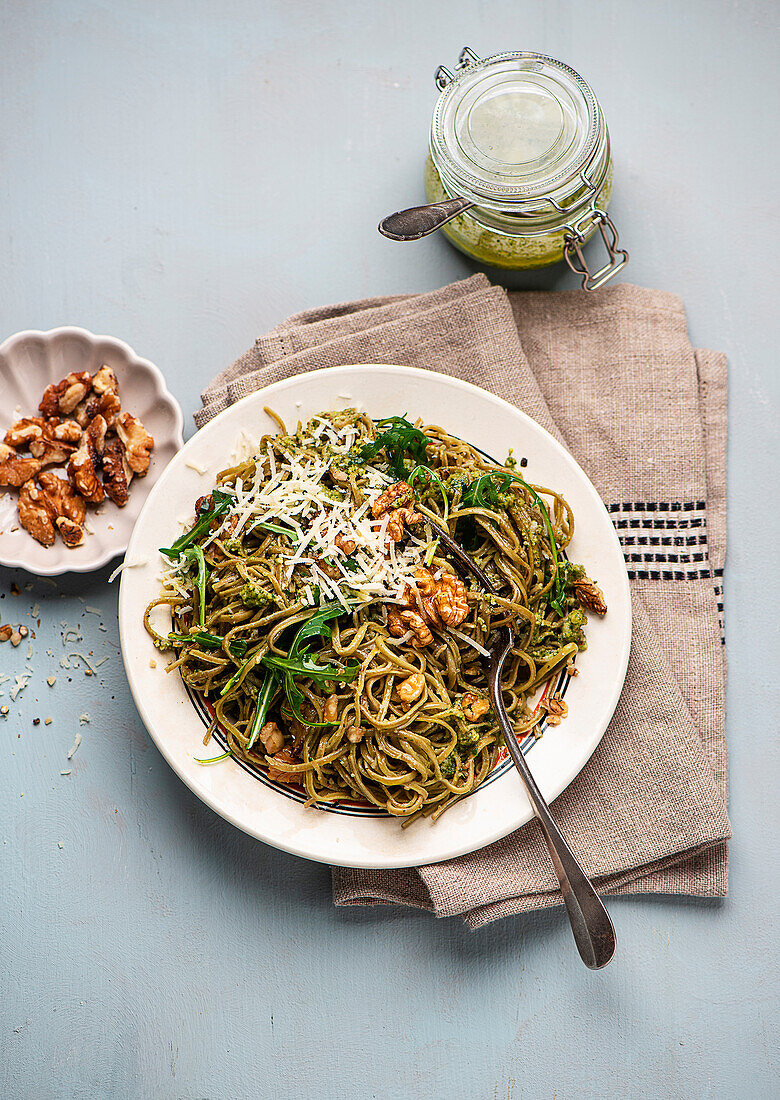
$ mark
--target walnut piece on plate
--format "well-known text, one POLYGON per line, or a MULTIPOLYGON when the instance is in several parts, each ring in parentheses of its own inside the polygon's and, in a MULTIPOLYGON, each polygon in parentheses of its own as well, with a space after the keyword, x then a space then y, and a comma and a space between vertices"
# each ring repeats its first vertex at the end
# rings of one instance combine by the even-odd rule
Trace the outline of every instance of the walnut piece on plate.
POLYGON ((92 378, 92 388, 96 394, 102 395, 109 391, 118 392, 118 382, 114 372, 108 365, 103 364, 92 378))
POLYGON ((119 507, 125 507, 129 496, 129 484, 133 474, 126 462, 125 457, 124 447, 120 439, 113 438, 106 442, 102 460, 103 486, 106 496, 119 507))
POLYGON ((42 417, 26 417, 19 420, 6 431, 4 438, 5 444, 16 449, 30 449, 30 445, 42 439, 48 421, 42 417))
POLYGON ((83 542, 86 506, 82 497, 74 491, 69 482, 60 478, 52 471, 42 471, 37 483, 33 478, 24 484, 20 493, 18 508, 21 525, 42 545, 49 546, 55 542, 55 531, 59 530, 67 545, 74 546, 83 542))
POLYGON ((38 478, 38 482, 46 495, 48 501, 55 510, 57 514, 79 524, 83 524, 86 517, 86 504, 82 496, 74 491, 68 480, 61 478, 53 471, 42 471, 38 478))
POLYGON ((18 512, 21 525, 40 543, 45 546, 52 546, 55 541, 55 530, 51 511, 47 504, 44 492, 31 478, 21 488, 18 501, 18 512))
POLYGON ((154 446, 154 439, 146 430, 142 422, 130 413, 125 412, 116 420, 116 431, 125 448, 127 462, 131 470, 139 476, 145 475, 149 467, 151 450, 154 446))
POLYGON ((114 390, 107 390, 98 397, 92 397, 87 401, 85 410, 87 423, 100 414, 106 422, 108 428, 114 427, 117 417, 121 410, 121 405, 118 393, 114 390))
POLYGON ((92 379, 88 371, 72 372, 58 383, 49 385, 46 389, 39 405, 39 409, 47 418, 71 414, 92 388, 92 379))
POLYGON ((18 455, 15 449, 4 443, 0 443, 0 486, 7 486, 17 488, 21 487, 31 478, 35 477, 42 467, 41 462, 33 457, 18 455))

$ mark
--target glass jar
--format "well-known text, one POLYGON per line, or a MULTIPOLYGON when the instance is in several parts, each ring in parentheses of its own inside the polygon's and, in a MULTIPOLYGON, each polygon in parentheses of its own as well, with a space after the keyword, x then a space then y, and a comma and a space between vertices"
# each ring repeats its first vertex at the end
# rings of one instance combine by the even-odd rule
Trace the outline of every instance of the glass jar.
POLYGON ((565 259, 573 271, 583 276, 583 287, 588 291, 604 284, 626 264, 629 253, 618 248, 618 234, 606 212, 612 192, 613 166, 609 135, 603 112, 591 88, 575 71, 555 59, 532 52, 503 53, 480 60, 467 46, 462 52, 454 72, 440 66, 434 77, 441 92, 433 114, 424 182, 429 203, 461 197, 475 204, 441 227, 453 244, 467 255, 487 265, 515 269, 539 268, 565 259), (608 261, 599 271, 590 272, 581 249, 598 228, 608 253, 608 261))

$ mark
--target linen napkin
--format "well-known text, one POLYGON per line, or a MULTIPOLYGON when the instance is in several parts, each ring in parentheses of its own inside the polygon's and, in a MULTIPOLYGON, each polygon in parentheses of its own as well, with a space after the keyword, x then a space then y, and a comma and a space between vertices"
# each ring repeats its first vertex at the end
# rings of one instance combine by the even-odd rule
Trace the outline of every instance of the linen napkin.
MULTIPOLYGON (((669 293, 623 284, 594 292, 506 292, 480 274, 430 293, 343 303, 294 315, 264 336, 205 389, 195 420, 199 427, 236 400, 268 384, 303 371, 354 362, 376 362, 416 366, 463 378, 517 405, 564 443, 589 475, 612 514, 624 551, 631 582, 634 618, 631 656, 624 690, 610 726, 587 766, 554 804, 554 814, 582 864, 601 892, 609 894, 662 893, 710 897, 726 895, 728 866, 727 759, 724 729, 725 656, 723 644, 722 581, 725 553, 726 360, 722 354, 690 347, 682 301, 669 293)), ((421 907, 441 916, 460 914, 472 928, 510 914, 563 903, 538 825, 532 821, 512 835, 471 855, 424 867, 391 871, 333 868, 333 897, 337 905, 393 904, 421 907)))

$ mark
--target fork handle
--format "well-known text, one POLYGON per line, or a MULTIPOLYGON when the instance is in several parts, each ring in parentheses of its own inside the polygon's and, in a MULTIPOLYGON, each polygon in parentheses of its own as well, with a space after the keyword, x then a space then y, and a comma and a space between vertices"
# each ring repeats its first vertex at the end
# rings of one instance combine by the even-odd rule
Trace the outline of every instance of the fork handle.
POLYGON ((607 910, 552 817, 547 803, 531 773, 507 716, 500 694, 499 676, 490 683, 493 705, 501 726, 507 748, 522 778, 532 805, 541 827, 559 883, 570 921, 576 945, 583 962, 591 969, 600 969, 610 961, 616 949, 615 931, 607 910))
MULTIPOLYGON (((502 699, 500 684, 501 671, 512 641, 512 631, 504 626, 505 635, 503 651, 495 662, 491 660, 487 675, 493 708, 502 730, 506 746, 521 776, 542 830, 561 889, 577 948, 584 963, 591 969, 599 969, 607 964, 613 956, 616 948, 616 937, 609 914, 550 814, 549 808, 531 773, 518 743, 502 699)), ((492 584, 484 573, 448 532, 426 514, 426 518, 432 530, 450 551, 461 575, 473 575, 487 592, 495 592, 492 584)))

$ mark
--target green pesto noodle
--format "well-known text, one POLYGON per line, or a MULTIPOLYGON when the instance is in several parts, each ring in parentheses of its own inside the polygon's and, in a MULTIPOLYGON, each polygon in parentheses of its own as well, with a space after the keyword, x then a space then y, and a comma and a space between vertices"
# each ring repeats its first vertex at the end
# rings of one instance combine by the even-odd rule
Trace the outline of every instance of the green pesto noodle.
POLYGON ((289 433, 279 419, 280 434, 263 436, 252 458, 219 473, 213 494, 197 504, 194 528, 165 551, 171 565, 159 597, 148 606, 144 624, 159 648, 174 651, 171 669, 215 708, 205 741, 219 725, 233 756, 270 770, 271 777, 303 790, 312 805, 348 799, 367 803, 408 822, 421 814, 436 816, 483 782, 494 767, 502 736, 488 704, 483 664, 493 630, 509 623, 516 638, 502 678, 503 696, 518 738, 536 728, 545 711, 532 710, 528 700, 585 646, 585 617, 576 590, 586 574, 563 554, 575 531, 572 509, 556 490, 526 483, 512 459, 500 466, 437 425, 413 425, 398 416, 378 423, 352 409, 325 413, 289 433), (425 644, 409 628, 401 637, 391 631, 393 612, 420 604, 416 578, 423 569, 437 586, 458 575, 425 524, 429 516, 465 546, 496 587, 496 597, 467 582, 460 623, 430 622, 431 640, 425 644), (412 484, 403 500, 414 514, 397 542, 390 545, 388 515, 371 518, 381 490, 412 484), (391 572, 398 554, 407 565, 409 587, 376 594, 367 562, 391 572), (355 551, 333 542, 332 527, 344 517, 344 530, 369 532, 355 551), (171 628, 156 626, 160 606, 171 613, 171 628))

